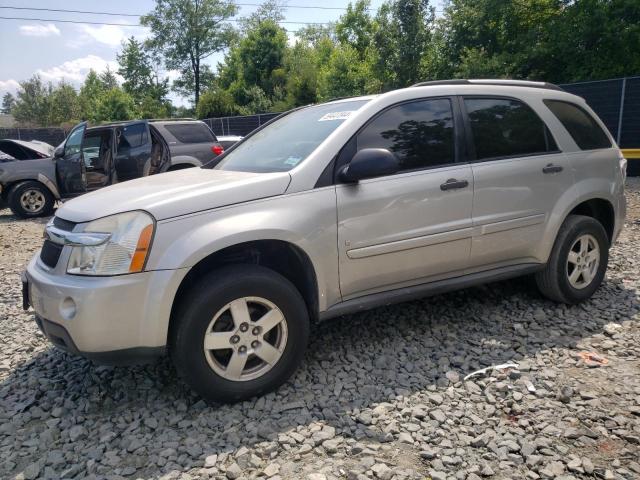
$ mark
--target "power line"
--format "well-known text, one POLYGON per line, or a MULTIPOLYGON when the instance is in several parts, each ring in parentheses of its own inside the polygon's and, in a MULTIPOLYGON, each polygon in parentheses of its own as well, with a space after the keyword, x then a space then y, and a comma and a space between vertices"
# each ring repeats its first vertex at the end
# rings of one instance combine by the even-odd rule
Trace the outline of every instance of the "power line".
MULTIPOLYGON (((16 17, 10 17, 0 16, 0 20, 19 20, 38 21, 42 22, 63 23, 80 24, 103 25, 108 25, 128 27, 144 27, 143 25, 137 24, 110 23, 106 22, 77 21, 71 20, 49 19, 36 18, 16 17)), ((298 33, 302 29, 294 30, 284 28, 282 29, 288 33, 298 33)), ((323 25, 321 24, 314 24, 308 23, 311 25, 323 25)), ((299 23, 297 22, 289 22, 292 23, 299 23)))
MULTIPOLYGON (((117 23, 75 20, 53 19, 36 18, 28 17, 12 17, 0 16, 0 19, 9 20, 23 20, 34 21, 51 22, 55 23, 57 22, 64 23, 81 24, 108 25, 130 27, 143 27, 145 25, 128 23, 117 23)), ((328 25, 330 22, 311 22, 289 21, 280 21, 277 23, 290 24, 315 25, 328 25)), ((239 22, 239 19, 229 19, 225 22, 239 22)))
MULTIPOLYGON (((114 12, 95 11, 60 9, 28 7, 6 6, 0 6, 0 9, 4 9, 34 11, 57 12, 68 13, 75 13, 97 15, 121 16, 134 17, 139 17, 143 14, 120 13, 114 12)), ((306 9, 333 10, 346 11, 347 7, 332 7, 316 5, 287 5, 282 7, 285 9, 289 8, 306 9)), ((239 6, 249 6, 258 7, 262 5, 258 3, 235 3, 239 6)), ((373 11, 374 9, 368 7, 367 11, 373 11)))

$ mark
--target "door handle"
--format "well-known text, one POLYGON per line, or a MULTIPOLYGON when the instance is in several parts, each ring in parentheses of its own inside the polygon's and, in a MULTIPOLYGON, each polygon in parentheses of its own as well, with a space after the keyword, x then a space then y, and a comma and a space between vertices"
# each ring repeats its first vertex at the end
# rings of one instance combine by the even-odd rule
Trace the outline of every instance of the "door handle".
POLYGON ((469 184, 470 183, 466 180, 458 180, 454 178, 450 178, 452 179, 449 179, 444 183, 440 185, 440 189, 443 191, 455 189, 466 188, 469 184))
POLYGON ((552 173, 557 173, 562 171, 563 167, 562 166, 554 165, 550 163, 550 164, 547 165, 542 169, 543 173, 547 174, 552 173))

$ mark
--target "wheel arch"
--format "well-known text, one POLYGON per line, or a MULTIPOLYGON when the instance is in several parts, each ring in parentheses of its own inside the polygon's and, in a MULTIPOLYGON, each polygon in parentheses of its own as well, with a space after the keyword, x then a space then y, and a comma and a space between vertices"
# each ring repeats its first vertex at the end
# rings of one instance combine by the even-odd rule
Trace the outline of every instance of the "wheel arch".
POLYGON ((572 208, 565 218, 571 215, 582 215, 593 218, 599 222, 604 228, 610 243, 612 243, 615 226, 615 210, 613 205, 609 200, 599 197, 595 197, 583 201, 572 208))
POLYGON ((53 185, 51 185, 51 181, 45 176, 40 174, 36 177, 29 177, 17 179, 12 180, 3 185, 2 196, 3 200, 7 201, 10 194, 16 187, 23 183, 28 182, 32 182, 41 184, 54 198, 54 200, 59 200, 60 196, 57 188, 53 185))
POLYGON ((316 321, 319 315, 318 282, 313 264, 309 256, 298 246, 288 241, 273 239, 263 239, 238 243, 221 249, 210 254, 199 261, 193 266, 182 280, 173 299, 169 324, 168 335, 177 321, 176 312, 184 295, 193 284, 201 277, 221 267, 231 265, 259 265, 270 269, 286 278, 296 287, 304 299, 311 320, 316 321))

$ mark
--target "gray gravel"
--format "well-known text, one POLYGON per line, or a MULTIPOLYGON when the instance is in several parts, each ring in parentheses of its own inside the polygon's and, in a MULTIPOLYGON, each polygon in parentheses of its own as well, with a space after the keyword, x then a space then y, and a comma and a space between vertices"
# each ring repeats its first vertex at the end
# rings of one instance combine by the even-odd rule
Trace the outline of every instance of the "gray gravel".
POLYGON ((44 221, 18 221, 5 209, 0 214, 0 478, 152 478, 175 479, 210 478, 231 479, 250 478, 327 480, 334 479, 505 479, 640 478, 640 330, 638 321, 640 276, 640 180, 628 181, 629 216, 625 231, 612 252, 607 281, 590 302, 572 308, 540 299, 527 280, 505 282, 351 316, 315 327, 305 364, 285 387, 262 398, 231 406, 208 406, 181 384, 167 359, 146 367, 122 368, 101 367, 53 349, 36 329, 32 314, 21 311, 19 273, 29 258, 39 248, 44 221), (492 370, 463 381, 474 370, 511 361, 519 363, 519 369, 492 370), (579 356, 584 351, 597 353, 605 362, 579 356))

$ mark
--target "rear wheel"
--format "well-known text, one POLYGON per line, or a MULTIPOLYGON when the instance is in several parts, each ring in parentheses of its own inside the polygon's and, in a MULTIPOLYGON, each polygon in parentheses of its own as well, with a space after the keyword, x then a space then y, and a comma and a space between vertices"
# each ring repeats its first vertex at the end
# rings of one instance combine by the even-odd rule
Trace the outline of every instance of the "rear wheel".
POLYGON ((557 301, 570 304, 574 304, 590 298, 601 283, 604 277, 608 262, 609 241, 603 226, 594 218, 578 215, 571 215, 566 219, 559 232, 548 262, 544 270, 536 274, 536 282, 541 293, 548 298, 557 301))
POLYGON ((8 204, 13 213, 22 218, 30 218, 51 215, 54 208, 55 200, 52 194, 42 183, 35 181, 26 181, 14 186, 7 196, 8 204))
POLYGON ((220 269, 200 279, 195 287, 183 298, 174 318, 169 347, 171 355, 179 373, 195 391, 208 400, 222 402, 234 402, 265 393, 278 387, 290 377, 302 360, 308 339, 309 323, 307 308, 298 290, 284 277, 264 267, 239 265, 220 269))

